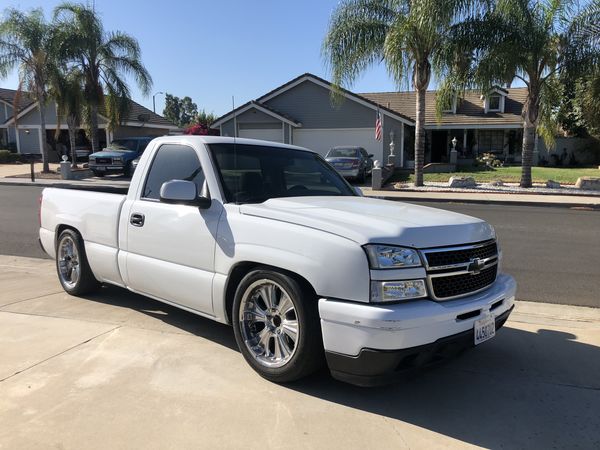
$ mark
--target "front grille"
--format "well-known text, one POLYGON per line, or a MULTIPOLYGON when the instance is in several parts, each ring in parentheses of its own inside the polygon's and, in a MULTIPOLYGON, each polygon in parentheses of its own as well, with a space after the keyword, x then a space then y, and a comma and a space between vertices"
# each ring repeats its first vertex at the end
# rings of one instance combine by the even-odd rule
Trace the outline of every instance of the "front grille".
POLYGON ((96 163, 99 164, 111 164, 112 162, 111 158, 96 158, 96 163))
POLYGON ((452 275, 450 272, 447 276, 431 277, 431 285, 434 296, 438 299, 442 299, 464 295, 481 290, 490 285, 495 281, 497 273, 497 264, 484 269, 479 274, 473 274, 469 273, 457 275, 452 275))
POLYGON ((425 256, 427 260, 427 263, 430 268, 452 265, 456 264, 467 263, 471 260, 476 258, 483 259, 494 257, 497 255, 497 248, 496 241, 493 240, 483 244, 469 248, 449 250, 444 250, 442 249, 431 252, 425 251, 425 256))

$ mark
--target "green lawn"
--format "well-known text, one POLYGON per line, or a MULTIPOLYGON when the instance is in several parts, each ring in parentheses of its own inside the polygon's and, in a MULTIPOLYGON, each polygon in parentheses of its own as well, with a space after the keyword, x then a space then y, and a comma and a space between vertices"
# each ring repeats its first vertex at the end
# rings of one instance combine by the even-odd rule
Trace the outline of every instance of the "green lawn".
MULTIPOLYGON (((455 173, 426 173, 424 176, 426 182, 447 182, 451 176, 473 177, 478 182, 487 182, 495 180, 501 180, 504 182, 520 182, 521 167, 516 166, 514 167, 502 167, 493 169, 489 169, 470 167, 466 167, 455 173)), ((578 178, 584 176, 600 177, 600 169, 596 168, 567 168, 545 167, 532 167, 532 177, 534 183, 544 183, 550 179, 563 184, 575 184, 578 178)), ((389 182, 414 182, 414 175, 406 171, 397 171, 389 182)))

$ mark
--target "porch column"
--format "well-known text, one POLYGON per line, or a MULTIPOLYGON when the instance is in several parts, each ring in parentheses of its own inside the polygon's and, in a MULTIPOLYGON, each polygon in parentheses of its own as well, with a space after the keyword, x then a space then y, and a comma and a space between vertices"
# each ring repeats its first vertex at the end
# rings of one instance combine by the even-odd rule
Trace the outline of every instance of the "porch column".
POLYGON ((464 129, 463 132, 463 154, 466 154, 467 150, 467 129, 464 129))
POLYGON ((399 150, 400 154, 400 167, 404 169, 404 142, 405 130, 405 126, 404 122, 401 123, 400 136, 400 146, 399 150))
POLYGON ((111 141, 110 140, 110 136, 108 128, 105 128, 105 133, 107 146, 109 145, 111 141))
POLYGON ((16 126, 15 129, 15 136, 17 149, 17 153, 21 153, 20 140, 19 134, 19 130, 16 126))

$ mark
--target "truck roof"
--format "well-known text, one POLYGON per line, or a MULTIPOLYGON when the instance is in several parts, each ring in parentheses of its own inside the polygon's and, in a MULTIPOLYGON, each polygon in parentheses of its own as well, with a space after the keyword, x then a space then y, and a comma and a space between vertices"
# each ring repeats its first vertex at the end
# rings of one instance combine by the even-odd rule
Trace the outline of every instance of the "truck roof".
POLYGON ((155 138, 161 141, 167 141, 171 142, 175 141, 186 142, 200 142, 204 144, 217 144, 221 143, 230 144, 237 143, 235 144, 256 145, 288 148, 314 153, 314 151, 306 148, 292 145, 269 141, 243 138, 239 138, 216 136, 179 135, 175 136, 167 136, 155 138))

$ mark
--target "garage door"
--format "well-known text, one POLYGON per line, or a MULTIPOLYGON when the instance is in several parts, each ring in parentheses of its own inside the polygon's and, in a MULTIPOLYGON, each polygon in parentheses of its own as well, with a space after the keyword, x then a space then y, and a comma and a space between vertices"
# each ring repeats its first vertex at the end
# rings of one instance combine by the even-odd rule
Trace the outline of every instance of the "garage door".
POLYGON ((367 152, 374 155, 374 160, 382 160, 382 155, 383 147, 381 141, 376 141, 374 135, 374 128, 362 128, 360 129, 352 128, 350 129, 330 129, 326 130, 318 129, 295 129, 293 132, 293 144, 311 149, 324 156, 330 148, 337 146, 357 146, 365 148, 367 152))
POLYGON ((239 129, 239 137, 242 138, 258 139, 263 140, 278 142, 282 142, 282 128, 276 128, 270 129, 239 129))

